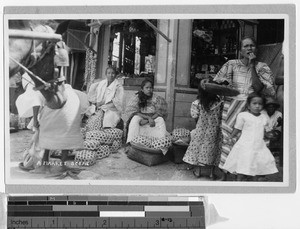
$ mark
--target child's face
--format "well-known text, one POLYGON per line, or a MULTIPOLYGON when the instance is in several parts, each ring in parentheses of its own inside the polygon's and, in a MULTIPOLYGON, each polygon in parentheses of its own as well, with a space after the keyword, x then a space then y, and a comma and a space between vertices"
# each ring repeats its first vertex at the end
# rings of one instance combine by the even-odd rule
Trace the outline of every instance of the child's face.
POLYGON ((268 104, 270 105, 267 105, 265 109, 266 109, 268 115, 271 116, 275 113, 276 109, 276 106, 272 104, 268 104))
POLYGON ((252 98, 252 99, 249 105, 248 104, 248 109, 249 109, 251 113, 257 115, 255 114, 260 114, 260 113, 263 108, 263 99, 259 97, 256 97, 252 98))
POLYGON ((147 82, 142 89, 142 91, 143 91, 145 95, 150 96, 152 96, 153 90, 152 84, 149 82, 147 82))

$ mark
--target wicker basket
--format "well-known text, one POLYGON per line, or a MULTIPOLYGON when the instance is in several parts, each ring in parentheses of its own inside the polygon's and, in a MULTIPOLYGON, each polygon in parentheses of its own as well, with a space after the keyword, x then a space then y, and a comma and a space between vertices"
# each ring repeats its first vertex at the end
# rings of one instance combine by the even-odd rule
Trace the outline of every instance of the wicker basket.
POLYGON ((161 150, 153 149, 148 148, 142 145, 134 143, 131 143, 131 146, 128 152, 127 157, 135 161, 148 166, 152 166, 160 164, 165 162, 169 159, 163 155, 161 150))

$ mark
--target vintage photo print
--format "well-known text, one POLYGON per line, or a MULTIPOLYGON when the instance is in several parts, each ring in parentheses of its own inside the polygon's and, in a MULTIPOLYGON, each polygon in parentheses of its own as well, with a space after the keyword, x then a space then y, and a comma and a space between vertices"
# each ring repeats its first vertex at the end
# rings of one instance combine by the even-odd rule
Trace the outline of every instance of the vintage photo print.
POLYGON ((273 6, 269 14, 262 14, 260 9, 269 5, 257 7, 253 5, 246 9, 237 6, 230 8, 203 6, 188 7, 172 6, 165 8, 165 12, 156 6, 138 7, 60 7, 6 7, 4 13, 4 75, 5 177, 7 190, 14 192, 73 192, 133 193, 270 192, 294 192, 296 177, 295 152, 295 30, 295 8, 291 5, 273 6))

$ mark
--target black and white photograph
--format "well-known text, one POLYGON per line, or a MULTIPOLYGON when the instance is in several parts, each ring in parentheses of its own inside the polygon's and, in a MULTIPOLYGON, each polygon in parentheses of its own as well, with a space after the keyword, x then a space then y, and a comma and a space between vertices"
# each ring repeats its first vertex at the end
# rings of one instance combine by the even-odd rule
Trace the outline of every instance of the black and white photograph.
POLYGON ((289 113, 289 96, 284 89, 289 80, 284 70, 289 71, 289 39, 290 23, 288 15, 232 15, 226 14, 194 15, 125 15, 103 14, 80 15, 68 14, 58 15, 54 14, 6 14, 4 20, 5 63, 6 129, 5 161, 6 183, 11 184, 107 184, 111 183, 149 185, 166 185, 222 188, 227 187, 255 187, 279 188, 290 186, 293 175, 289 160, 288 127, 292 119, 289 113))
MULTIPOLYGON (((279 4, 269 1, 238 2, 233 0, 222 3, 215 1, 157 1, 134 3, 126 0, 104 1, 38 1, 22 2, 14 0, 3 0, 1 4, 2 54, 0 60, 2 68, 1 101, 2 137, 0 141, 2 148, 0 187, 0 226, 8 226, 5 200, 23 197, 40 199, 44 196, 63 198, 74 195, 74 199, 110 196, 119 201, 124 197, 153 198, 205 198, 205 229, 250 229, 254 228, 299 229, 298 213, 299 203, 299 158, 296 151, 296 135, 299 131, 299 125, 296 119, 298 110, 299 84, 297 80, 299 48, 296 44, 299 39, 299 17, 296 13, 297 3, 293 1, 283 1, 279 4)), ((72 223, 80 221, 80 217, 72 217, 72 223)), ((168 220, 161 225, 170 225, 168 220)))

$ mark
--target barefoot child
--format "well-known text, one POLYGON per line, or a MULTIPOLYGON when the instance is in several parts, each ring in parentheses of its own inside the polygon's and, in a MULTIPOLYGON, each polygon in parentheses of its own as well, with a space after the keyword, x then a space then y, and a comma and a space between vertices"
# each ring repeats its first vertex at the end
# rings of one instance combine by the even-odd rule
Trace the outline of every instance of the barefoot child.
POLYGON ((191 165, 195 166, 193 172, 196 177, 201 177, 201 168, 207 167, 210 168, 210 179, 213 180, 216 178, 214 171, 215 167, 219 165, 221 154, 222 134, 220 129, 223 104, 221 100, 217 95, 209 93, 205 91, 205 87, 203 82, 205 79, 200 82, 198 89, 198 93, 197 100, 192 103, 191 110, 191 115, 196 121, 196 128, 192 132, 191 137, 191 141, 185 154, 183 158, 183 161, 191 165))
POLYGON ((224 169, 231 173, 237 173, 237 181, 242 181, 245 176, 258 176, 277 173, 278 171, 276 167, 275 160, 269 149, 267 147, 264 141, 264 128, 268 121, 267 117, 261 114, 264 104, 264 100, 259 94, 251 93, 247 99, 247 105, 248 111, 242 112, 238 114, 234 129, 231 135, 231 140, 239 133, 241 132, 241 136, 232 148, 224 165, 224 169))

